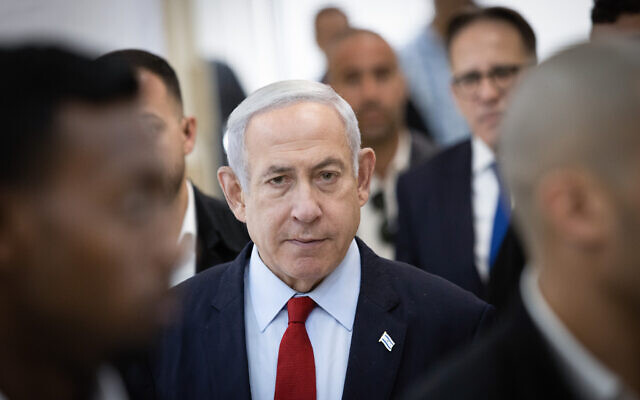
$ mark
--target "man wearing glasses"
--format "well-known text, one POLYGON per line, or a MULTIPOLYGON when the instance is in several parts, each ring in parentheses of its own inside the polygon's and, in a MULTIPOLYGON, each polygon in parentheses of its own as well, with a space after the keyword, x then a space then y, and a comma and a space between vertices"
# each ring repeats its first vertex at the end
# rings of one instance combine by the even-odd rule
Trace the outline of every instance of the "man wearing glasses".
POLYGON ((400 177, 398 185, 399 214, 398 225, 397 258, 445 278, 501 307, 508 298, 524 262, 524 256, 509 223, 510 203, 506 188, 502 187, 496 157, 500 121, 508 103, 509 92, 525 68, 536 62, 536 42, 535 35, 529 24, 515 11, 500 6, 466 12, 453 18, 447 31, 446 42, 452 69, 452 90, 458 107, 470 126, 472 137, 444 151, 425 164, 400 177))

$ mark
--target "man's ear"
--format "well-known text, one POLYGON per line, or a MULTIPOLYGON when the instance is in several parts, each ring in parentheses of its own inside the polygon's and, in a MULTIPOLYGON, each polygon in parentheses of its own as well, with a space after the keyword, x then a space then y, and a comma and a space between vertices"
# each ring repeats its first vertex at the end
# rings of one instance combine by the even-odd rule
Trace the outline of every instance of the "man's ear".
POLYGON ((358 175, 358 196, 361 208, 368 200, 369 196, 371 179, 374 171, 376 159, 374 150, 370 148, 365 148, 360 150, 358 160, 359 164, 358 175))
POLYGON ((245 202, 245 197, 241 186, 239 180, 233 171, 229 166, 222 166, 217 170, 217 175, 219 183, 224 193, 227 203, 237 219, 246 223, 245 202))
POLYGON ((543 177, 538 187, 536 196, 542 217, 560 239, 565 240, 583 249, 594 248, 600 246, 608 235, 610 222, 613 218, 607 205, 611 202, 607 201, 606 190, 591 176, 580 171, 568 170, 561 170, 543 177))
POLYGON ((190 116, 188 117, 183 117, 181 125, 182 132, 183 146, 183 153, 185 156, 189 154, 193 151, 195 144, 197 132, 197 122, 196 117, 190 116))

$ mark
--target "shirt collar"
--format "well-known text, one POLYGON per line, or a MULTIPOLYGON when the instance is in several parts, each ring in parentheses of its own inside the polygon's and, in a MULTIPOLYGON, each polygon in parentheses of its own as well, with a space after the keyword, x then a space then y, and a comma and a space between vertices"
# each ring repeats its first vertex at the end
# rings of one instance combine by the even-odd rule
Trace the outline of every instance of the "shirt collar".
POLYGON ((398 175, 408 169, 410 164, 411 150, 411 134, 407 129, 400 132, 398 139, 398 144, 393 158, 389 164, 388 169, 385 174, 385 178, 383 182, 376 174, 372 176, 372 186, 371 193, 378 189, 385 186, 384 182, 395 182, 398 175))
POLYGON ((197 224, 195 204, 195 198, 192 185, 189 181, 186 181, 187 188, 188 200, 187 206, 183 220, 181 229, 178 240, 179 244, 185 236, 189 234, 196 238, 197 234, 197 224))
POLYGON ((481 173, 490 168, 492 164, 496 161, 495 155, 489 146, 481 139, 477 137, 472 137, 472 171, 474 175, 480 173, 481 173))
MULTIPOLYGON (((354 238, 351 243, 344 258, 335 270, 328 276, 311 292, 301 294, 312 298, 316 304, 338 321, 343 327, 349 331, 353 329, 355 314, 360 287, 361 265, 359 250, 354 238)), ((259 255, 259 249, 254 245, 249 263, 249 272, 248 287, 251 294, 252 303, 259 329, 262 333, 283 308, 291 297, 298 293, 282 281, 264 264, 259 255)))
POLYGON ((538 270, 529 266, 523 271, 520 283, 523 302, 532 319, 552 348, 559 361, 564 368, 573 387, 583 395, 585 399, 602 400, 617 399, 623 391, 623 385, 616 375, 598 360, 577 340, 560 319, 556 315, 544 298, 538 285, 538 270))

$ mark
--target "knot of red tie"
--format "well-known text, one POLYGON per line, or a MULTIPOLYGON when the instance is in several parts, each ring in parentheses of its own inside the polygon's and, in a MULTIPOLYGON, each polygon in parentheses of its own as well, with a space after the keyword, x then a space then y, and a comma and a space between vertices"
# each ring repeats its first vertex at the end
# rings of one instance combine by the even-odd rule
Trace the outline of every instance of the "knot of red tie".
POLYGON ((287 304, 288 316, 289 323, 305 323, 309 315, 315 306, 315 302, 309 297, 294 297, 289 300, 287 304))

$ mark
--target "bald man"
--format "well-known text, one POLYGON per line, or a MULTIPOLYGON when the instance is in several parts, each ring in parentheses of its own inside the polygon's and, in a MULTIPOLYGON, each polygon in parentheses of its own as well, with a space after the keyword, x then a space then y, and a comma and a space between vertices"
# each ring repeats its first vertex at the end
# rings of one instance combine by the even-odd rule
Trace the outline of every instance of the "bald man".
POLYGON ((549 60, 533 73, 516 94, 504 122, 501 155, 506 177, 518 205, 515 212, 533 261, 522 275, 520 301, 503 324, 472 351, 456 361, 420 389, 415 398, 444 399, 458 398, 493 399, 637 399, 640 392, 640 222, 640 112, 640 48, 637 43, 600 44, 575 47, 549 60))
POLYGON ((395 257, 395 241, 397 212, 396 185, 399 174, 426 160, 435 153, 436 148, 423 132, 408 129, 405 123, 405 107, 407 103, 407 93, 406 82, 393 49, 380 35, 371 31, 359 29, 352 29, 336 39, 328 54, 329 69, 328 82, 349 104, 356 113, 364 147, 371 147, 375 151, 376 159, 375 169, 371 184, 372 199, 362 207, 361 223, 357 235, 370 245, 378 255, 391 259, 395 257))

